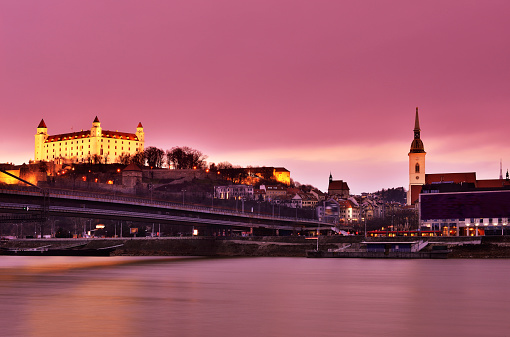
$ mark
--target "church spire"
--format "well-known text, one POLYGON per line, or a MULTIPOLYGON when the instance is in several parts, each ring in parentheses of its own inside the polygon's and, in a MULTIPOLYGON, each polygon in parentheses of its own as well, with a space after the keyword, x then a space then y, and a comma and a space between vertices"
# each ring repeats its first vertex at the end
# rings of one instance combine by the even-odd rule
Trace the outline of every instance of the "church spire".
POLYGON ((417 130, 419 133, 420 129, 419 120, 418 107, 416 107, 415 125, 414 131, 416 132, 417 130))
POLYGON ((419 120, 418 107, 416 109, 415 123, 414 132, 414 138, 411 145, 410 152, 411 153, 421 153, 425 152, 423 143, 421 139, 420 130, 419 120))

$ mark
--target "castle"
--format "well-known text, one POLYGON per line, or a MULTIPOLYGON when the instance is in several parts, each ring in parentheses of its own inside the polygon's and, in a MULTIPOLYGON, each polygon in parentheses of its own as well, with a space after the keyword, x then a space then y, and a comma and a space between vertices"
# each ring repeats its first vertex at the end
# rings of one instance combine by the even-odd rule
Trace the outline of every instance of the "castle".
POLYGON ((99 160, 106 163, 110 163, 117 162, 121 155, 133 155, 140 151, 144 151, 144 134, 143 127, 140 122, 137 127, 136 133, 128 133, 104 130, 101 127, 97 115, 93 122, 91 130, 63 134, 49 135, 47 131, 47 127, 43 118, 37 128, 37 132, 35 136, 35 161, 53 161, 57 159, 66 159, 75 162, 95 161, 99 160))

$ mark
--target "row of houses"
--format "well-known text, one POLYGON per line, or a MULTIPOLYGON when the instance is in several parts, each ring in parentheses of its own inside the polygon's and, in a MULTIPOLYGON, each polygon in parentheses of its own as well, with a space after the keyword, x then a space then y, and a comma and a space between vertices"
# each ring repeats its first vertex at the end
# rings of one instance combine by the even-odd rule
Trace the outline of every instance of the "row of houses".
POLYGON ((314 209, 318 220, 334 224, 343 224, 348 225, 357 224, 377 218, 381 218, 392 212, 396 212, 406 205, 395 202, 385 202, 381 200, 374 194, 366 194, 362 196, 351 196, 347 194, 348 188, 346 183, 341 181, 332 183, 330 178, 330 188, 332 184, 341 190, 328 189, 328 193, 324 193, 317 189, 313 189, 309 192, 305 192, 298 188, 279 185, 261 185, 258 189, 250 185, 239 184, 235 185, 215 186, 215 198, 223 199, 252 200, 263 201, 293 208, 299 208, 314 209))

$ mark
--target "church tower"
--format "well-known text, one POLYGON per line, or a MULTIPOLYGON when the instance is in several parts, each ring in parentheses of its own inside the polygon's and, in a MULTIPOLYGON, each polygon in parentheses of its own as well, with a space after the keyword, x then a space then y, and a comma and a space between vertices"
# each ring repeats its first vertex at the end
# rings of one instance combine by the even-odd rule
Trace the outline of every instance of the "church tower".
POLYGON ((43 156, 44 144, 46 140, 48 137, 47 131, 47 127, 43 119, 42 119, 40 123, 37 128, 37 132, 35 136, 35 145, 34 160, 37 162, 45 159, 43 156))
POLYGON ((425 156, 426 154, 423 143, 421 139, 419 122, 418 107, 416 109, 414 133, 414 138, 411 144, 409 155, 409 190, 407 196, 407 204, 410 205, 415 202, 421 189, 421 186, 425 184, 425 156))

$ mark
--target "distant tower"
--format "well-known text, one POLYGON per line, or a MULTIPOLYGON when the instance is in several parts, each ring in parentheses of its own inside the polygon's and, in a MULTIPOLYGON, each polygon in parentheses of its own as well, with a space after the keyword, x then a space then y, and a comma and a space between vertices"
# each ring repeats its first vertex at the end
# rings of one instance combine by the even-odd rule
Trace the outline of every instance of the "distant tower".
POLYGON ((139 143, 139 147, 138 149, 139 151, 143 151, 144 149, 144 134, 143 127, 141 123, 140 121, 137 127, 136 135, 138 139, 139 143))
POLYGON ((502 159, 500 159, 500 174, 499 179, 501 180, 503 179, 502 166, 502 159))
POLYGON ((330 171, 329 182, 330 184, 333 180, 333 178, 331 173, 330 171))
POLYGON ((36 162, 39 161, 46 159, 43 156, 44 143, 48 137, 47 131, 47 127, 43 119, 41 119, 41 121, 37 128, 37 132, 35 136, 35 146, 34 159, 36 162))
POLYGON ((92 127, 90 131, 90 143, 91 141, 90 156, 92 157, 95 155, 103 156, 103 150, 101 145, 102 131, 98 117, 96 116, 92 124, 92 127))
POLYGON ((426 153, 424 150, 424 146, 420 136, 420 130, 418 108, 417 106, 416 111, 414 133, 414 138, 411 145, 409 155, 409 190, 407 196, 407 204, 410 205, 416 200, 418 191, 413 196, 413 190, 421 189, 420 185, 421 186, 425 184, 425 157, 426 153))

